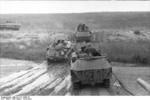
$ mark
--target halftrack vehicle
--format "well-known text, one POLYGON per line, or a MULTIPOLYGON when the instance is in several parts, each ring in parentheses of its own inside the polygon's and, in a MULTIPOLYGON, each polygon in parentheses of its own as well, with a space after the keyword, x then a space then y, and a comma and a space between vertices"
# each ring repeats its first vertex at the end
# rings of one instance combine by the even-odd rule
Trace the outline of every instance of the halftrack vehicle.
POLYGON ((70 71, 71 75, 71 79, 73 87, 73 88, 77 89, 78 88, 83 84, 88 84, 93 85, 101 83, 108 87, 110 86, 110 82, 112 74, 112 68, 107 57, 101 55, 101 51, 99 43, 100 42, 93 38, 94 34, 91 34, 91 33, 88 28, 85 24, 79 24, 77 28, 75 44, 73 52, 71 56, 71 66, 70 71))
MULTIPOLYGON (((53 47, 49 47, 47 50, 47 52, 46 56, 48 64, 51 63, 60 62, 64 62, 68 59, 65 57, 65 55, 67 51, 66 49, 66 52, 62 52, 61 50, 57 50, 53 47)), ((62 49, 63 49, 63 48, 62 47, 62 49)))
POLYGON ((15 22, 7 21, 5 23, 1 23, 0 26, 0 30, 11 30, 18 31, 20 29, 21 25, 21 24, 15 22))
POLYGON ((81 85, 88 84, 93 85, 97 84, 102 83, 108 88, 110 86, 110 82, 112 74, 112 68, 108 61, 107 60, 105 56, 98 56, 96 57, 91 57, 79 58, 74 62, 71 63, 71 78, 72 84, 74 89, 76 89, 80 88, 81 85))
POLYGON ((74 89, 79 88, 83 83, 83 85, 86 84, 92 85, 99 84, 104 84, 105 87, 109 87, 110 86, 110 82, 112 74, 112 68, 107 57, 102 55, 101 52, 100 46, 98 42, 90 42, 86 43, 82 42, 83 43, 77 43, 75 47, 74 46, 75 50, 73 51, 77 52, 77 56, 76 60, 72 59, 71 64, 71 79, 73 86, 74 89), (91 52, 95 52, 91 54, 93 55, 89 55, 88 52, 85 51, 80 53, 78 50, 79 50, 83 51, 79 48, 87 47, 88 47, 88 48, 91 52), (92 48, 91 51, 89 48, 92 48))
POLYGON ((70 50, 70 48, 66 46, 69 44, 64 43, 67 41, 68 43, 67 36, 64 34, 57 34, 53 36, 51 36, 51 43, 47 49, 46 56, 46 58, 49 65, 49 63, 64 62, 68 60, 67 58, 67 55, 70 50))
POLYGON ((75 34, 75 38, 76 42, 84 42, 82 41, 88 42, 92 41, 92 33, 89 29, 85 24, 79 24, 77 28, 77 30, 75 34))

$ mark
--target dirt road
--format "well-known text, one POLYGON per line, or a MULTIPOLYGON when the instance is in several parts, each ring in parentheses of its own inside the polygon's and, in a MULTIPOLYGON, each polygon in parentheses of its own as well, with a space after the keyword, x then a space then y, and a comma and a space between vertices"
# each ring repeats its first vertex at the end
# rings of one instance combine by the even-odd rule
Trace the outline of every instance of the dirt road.
POLYGON ((37 66, 30 69, 28 69, 12 74, 11 75, 0 79, 0 95, 14 95, 12 96, 21 95, 63 95, 133 95, 126 91, 121 85, 114 75, 113 74, 111 84, 110 88, 105 88, 102 86, 98 85, 91 87, 93 86, 83 86, 81 89, 77 90, 73 90, 72 87, 70 79, 71 77, 69 74, 69 70, 70 66, 67 64, 52 64, 48 66, 46 62, 42 62, 44 63, 38 65, 38 68, 37 66))

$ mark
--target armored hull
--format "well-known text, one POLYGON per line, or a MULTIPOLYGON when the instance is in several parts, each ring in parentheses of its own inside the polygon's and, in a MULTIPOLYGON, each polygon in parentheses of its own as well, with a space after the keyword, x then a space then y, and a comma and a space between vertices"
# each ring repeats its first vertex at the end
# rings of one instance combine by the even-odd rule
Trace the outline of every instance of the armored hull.
POLYGON ((66 47, 66 43, 65 45, 63 41, 63 43, 58 43, 57 45, 57 42, 61 40, 66 41, 68 41, 68 35, 61 33, 56 33, 58 34, 53 34, 50 39, 50 44, 48 48, 47 49, 46 53, 46 57, 48 64, 51 63, 65 62, 69 59, 67 59, 67 55, 65 54, 69 54, 68 53, 70 49, 71 48, 66 47), (59 45, 60 44, 62 45, 59 45))
POLYGON ((67 61, 67 59, 65 55, 67 53, 67 49, 65 53, 64 51, 62 55, 61 52, 61 51, 56 50, 56 49, 51 47, 51 48, 48 49, 47 52, 46 56, 48 64, 50 63, 54 63, 63 62, 67 61))
POLYGON ((49 55, 47 58, 48 63, 51 63, 64 62, 68 60, 63 56, 59 55, 60 56, 53 56, 49 55))
POLYGON ((107 86, 105 87, 109 87, 109 83, 111 78, 112 72, 112 68, 111 66, 106 59, 106 57, 100 56, 99 57, 83 58, 78 59, 73 63, 71 63, 71 76, 72 76, 71 78, 72 82, 75 87, 78 85, 83 84, 88 84, 93 85, 97 83, 103 83, 107 86))
POLYGON ((92 40, 92 36, 90 32, 76 32, 75 39, 76 37, 76 42, 85 42, 83 41, 90 42, 92 40))

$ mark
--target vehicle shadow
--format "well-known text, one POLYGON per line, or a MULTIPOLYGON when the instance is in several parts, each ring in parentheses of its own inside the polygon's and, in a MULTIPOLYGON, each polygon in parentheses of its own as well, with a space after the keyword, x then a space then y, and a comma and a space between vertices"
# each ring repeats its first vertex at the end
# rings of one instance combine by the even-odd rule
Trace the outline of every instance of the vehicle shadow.
POLYGON ((77 89, 76 90, 73 86, 72 88, 71 95, 80 96, 90 96, 88 95, 92 96, 105 95, 111 95, 109 89, 109 87, 104 87, 106 86, 102 83, 98 83, 94 85, 79 85, 81 86, 77 89))

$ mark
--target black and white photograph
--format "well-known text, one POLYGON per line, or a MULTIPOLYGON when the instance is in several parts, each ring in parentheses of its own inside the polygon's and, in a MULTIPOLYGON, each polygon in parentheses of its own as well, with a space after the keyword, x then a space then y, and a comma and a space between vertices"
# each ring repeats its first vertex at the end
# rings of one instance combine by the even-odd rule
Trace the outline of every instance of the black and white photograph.
POLYGON ((18 100, 32 100, 29 96, 150 96, 150 1, 148 0, 97 0, 94 1, 90 0, 73 0, 69 1, 61 0, 56 1, 50 0, 41 1, 39 0, 0 0, 0 95, 1 100, 11 100, 7 97, 23 97, 27 99, 15 99, 18 100))

